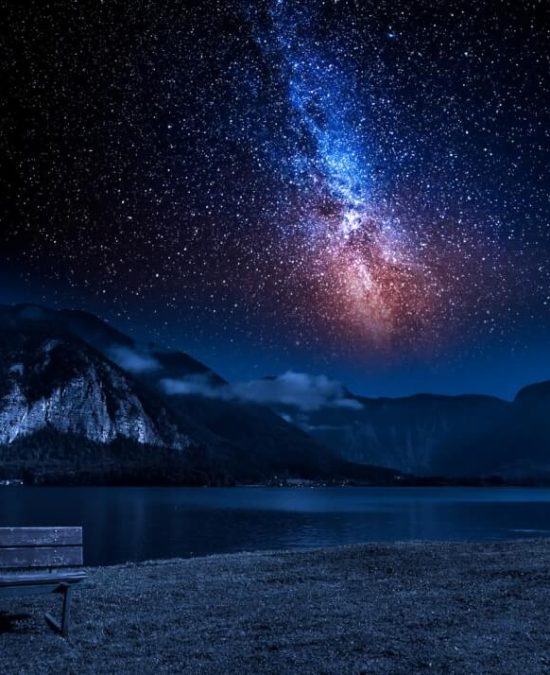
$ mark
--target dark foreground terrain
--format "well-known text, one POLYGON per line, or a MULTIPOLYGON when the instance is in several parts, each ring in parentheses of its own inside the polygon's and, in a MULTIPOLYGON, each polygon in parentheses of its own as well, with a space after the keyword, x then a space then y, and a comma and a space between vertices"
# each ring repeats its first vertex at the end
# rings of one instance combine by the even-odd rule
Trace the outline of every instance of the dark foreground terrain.
POLYGON ((300 553, 267 553, 228 555, 91 569, 88 587, 75 593, 73 633, 67 641, 47 629, 41 614, 58 600, 55 596, 5 599, 0 606, 0 673, 148 673, 173 672, 206 673, 550 673, 550 540, 526 540, 509 543, 461 544, 430 543, 368 545, 300 553), (31 614, 30 618, 17 620, 14 615, 31 614))

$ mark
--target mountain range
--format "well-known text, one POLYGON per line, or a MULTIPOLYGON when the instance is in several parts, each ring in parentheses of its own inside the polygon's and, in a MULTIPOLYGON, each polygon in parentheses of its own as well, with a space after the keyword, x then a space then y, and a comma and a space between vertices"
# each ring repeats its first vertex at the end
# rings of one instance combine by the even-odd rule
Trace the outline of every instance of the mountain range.
POLYGON ((490 396, 472 395, 450 396, 423 394, 400 398, 375 398, 352 397, 359 405, 355 408, 331 408, 321 411, 296 411, 288 417, 322 444, 332 448, 349 461, 382 464, 416 476, 446 477, 450 479, 496 477, 505 481, 548 480, 550 476, 550 381, 524 387, 511 402, 490 396))
POLYGON ((550 478, 550 381, 523 388, 512 402, 481 395, 448 396, 424 394, 400 398, 368 398, 354 395, 342 385, 327 378, 291 372, 253 382, 233 384, 187 354, 137 342, 88 312, 69 310, 54 310, 32 305, 0 306, 0 478, 23 477, 27 482, 220 485, 279 482, 294 479, 333 482, 349 481, 373 484, 411 483, 415 478, 461 480, 546 481, 550 478))
POLYGON ((0 306, 0 478, 24 477, 28 482, 153 483, 208 485, 277 481, 292 478, 328 481, 356 479, 371 482, 392 481, 395 471, 348 462, 266 406, 244 401, 210 397, 192 391, 168 393, 166 383, 207 382, 213 387, 228 386, 221 377, 187 354, 140 344, 87 312, 47 309, 36 305, 0 306))

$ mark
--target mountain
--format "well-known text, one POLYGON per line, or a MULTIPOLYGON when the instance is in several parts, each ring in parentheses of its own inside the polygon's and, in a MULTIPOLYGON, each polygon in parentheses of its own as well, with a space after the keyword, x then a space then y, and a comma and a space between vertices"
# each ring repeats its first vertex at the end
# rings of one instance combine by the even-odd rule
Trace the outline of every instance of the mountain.
POLYGON ((480 396, 454 396, 416 395, 410 397, 393 399, 387 398, 374 399, 352 396, 358 407, 339 408, 333 407, 307 412, 302 412, 294 416, 297 422, 315 438, 324 444, 337 450, 350 461, 375 463, 384 458, 385 464, 417 475, 432 474, 441 458, 442 445, 447 440, 469 432, 472 422, 484 419, 491 419, 506 407, 506 403, 495 398, 480 396))
POLYGON ((188 395, 169 395, 163 382, 178 382, 185 378, 198 378, 212 386, 224 386, 224 379, 188 355, 138 343, 87 312, 48 309, 40 306, 22 305, 12 307, 0 306, 0 478, 24 473, 29 480, 52 482, 154 482, 186 484, 225 484, 274 480, 276 476, 316 479, 355 478, 385 482, 396 472, 363 466, 353 466, 268 408, 248 403, 188 395))
POLYGON ((181 377, 185 375, 196 374, 211 375, 215 381, 224 382, 221 378, 199 361, 182 352, 163 350, 152 344, 139 344, 135 340, 114 328, 104 321, 89 312, 78 310, 54 310, 36 305, 22 305, 6 306, 0 305, 0 330, 10 330, 19 332, 71 338, 77 338, 133 374, 138 373, 142 374, 154 371, 159 376, 181 377))
POLYGON ((319 442, 332 449, 350 462, 388 465, 399 471, 420 476, 441 476, 455 478, 498 476, 504 480, 550 480, 550 382, 543 382, 521 390, 512 402, 489 396, 472 395, 450 396, 424 394, 400 398, 367 398, 346 394, 358 405, 346 407, 330 407, 307 411, 278 406, 279 411, 284 413, 319 442))

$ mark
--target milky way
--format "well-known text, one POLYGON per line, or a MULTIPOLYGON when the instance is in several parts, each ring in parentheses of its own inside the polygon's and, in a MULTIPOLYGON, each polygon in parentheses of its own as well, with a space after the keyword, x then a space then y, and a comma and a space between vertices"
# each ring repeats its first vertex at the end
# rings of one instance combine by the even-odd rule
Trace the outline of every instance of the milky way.
POLYGON ((368 348, 382 344, 399 331, 408 331, 427 310, 432 290, 411 237, 411 227, 405 227, 377 194, 369 161, 371 137, 367 106, 362 110, 358 83, 351 82, 344 69, 335 64, 320 42, 311 37, 308 26, 315 15, 308 11, 297 13, 291 3, 277 2, 271 14, 271 33, 260 41, 279 68, 282 82, 287 91, 295 149, 291 157, 292 179, 299 187, 303 202, 290 224, 303 236, 300 254, 303 272, 312 276, 321 293, 318 302, 313 308, 340 338, 349 336, 368 348))
POLYGON ((2 104, 2 270, 5 297, 90 308, 130 330, 188 350, 235 376, 286 368, 315 368, 343 378, 374 365, 457 360, 467 365, 473 355, 511 354, 543 342, 550 327, 548 157, 548 13, 543 2, 324 1, 298 0, 159 3, 149 2, 56 2, 4 7, 3 69, 8 92, 2 104))
MULTIPOLYGON (((392 107, 392 88, 380 97, 376 57, 363 70, 365 38, 352 27, 328 40, 314 30, 322 21, 322 13, 311 5, 281 1, 275 2, 267 14, 267 28, 256 35, 259 46, 276 73, 288 107, 287 126, 281 134, 286 143, 277 148, 278 133, 273 140, 275 162, 287 168, 287 182, 297 187, 296 209, 285 217, 286 236, 298 241, 299 274, 306 277, 307 298, 304 303, 309 324, 333 336, 334 341, 364 352, 382 348, 437 348, 438 343, 467 312, 478 311, 480 296, 488 296, 482 311, 486 328, 495 303, 517 303, 526 288, 510 282, 513 275, 519 280, 526 273, 522 259, 502 258, 506 238, 513 239, 513 228, 504 224, 491 208, 477 209, 475 203, 452 213, 451 202, 459 196, 456 186, 441 185, 441 178, 452 173, 458 152, 451 141, 453 129, 445 128, 441 144, 430 161, 429 177, 445 194, 420 213, 415 203, 408 204, 407 184, 410 174, 399 176, 400 164, 414 166, 414 156, 433 150, 432 139, 419 137, 416 148, 409 148, 397 128, 385 124, 379 129, 380 108, 392 107), (393 150, 378 161, 391 170, 379 172, 372 166, 383 145, 393 150)), ((385 38, 392 43, 402 38, 390 25, 385 38)), ((467 202, 472 200, 466 180, 459 184, 467 202)), ((470 133, 466 125, 459 130, 462 144, 470 133)), ((408 58, 409 68, 414 69, 414 58, 408 58)), ((467 49, 461 56, 470 59, 467 49)), ((463 177, 454 175, 455 184, 463 177)), ((430 120, 436 111, 428 110, 430 120)))

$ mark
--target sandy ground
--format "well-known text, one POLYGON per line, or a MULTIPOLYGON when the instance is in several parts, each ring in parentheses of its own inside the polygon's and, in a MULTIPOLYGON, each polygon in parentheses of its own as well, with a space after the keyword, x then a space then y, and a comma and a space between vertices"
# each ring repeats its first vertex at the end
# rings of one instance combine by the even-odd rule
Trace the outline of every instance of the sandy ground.
POLYGON ((56 595, 0 599, 0 673, 10 673, 340 673, 550 673, 550 540, 524 540, 511 543, 467 544, 421 543, 359 546, 307 552, 281 552, 228 555, 91 569, 87 587, 75 593, 72 634, 67 641, 49 630, 41 614, 61 600, 56 595), (29 613, 26 619, 15 619, 15 615, 29 613))

